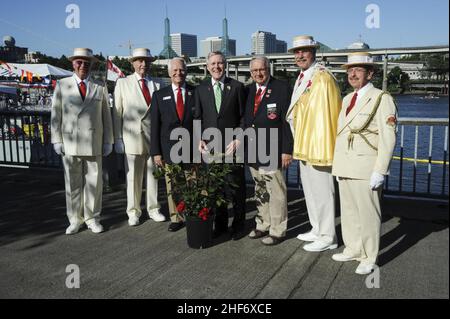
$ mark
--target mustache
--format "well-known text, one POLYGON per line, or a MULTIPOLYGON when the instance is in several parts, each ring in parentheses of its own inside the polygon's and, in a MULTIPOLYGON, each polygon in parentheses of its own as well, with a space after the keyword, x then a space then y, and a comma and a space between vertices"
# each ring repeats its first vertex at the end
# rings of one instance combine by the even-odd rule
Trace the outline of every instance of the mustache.
POLYGON ((295 62, 305 62, 308 60, 306 58, 298 57, 299 58, 295 58, 295 62))

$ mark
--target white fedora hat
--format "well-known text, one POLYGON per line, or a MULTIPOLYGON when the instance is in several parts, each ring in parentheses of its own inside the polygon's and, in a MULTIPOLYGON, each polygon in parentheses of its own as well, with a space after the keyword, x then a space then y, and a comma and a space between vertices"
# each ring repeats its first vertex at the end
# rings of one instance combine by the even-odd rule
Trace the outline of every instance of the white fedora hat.
POLYGON ((317 48, 321 46, 314 40, 312 36, 306 35, 300 35, 302 36, 298 36, 294 37, 293 42, 293 46, 291 49, 287 50, 292 53, 297 49, 302 48, 317 48))
POLYGON ((142 58, 143 58, 147 59, 151 61, 154 61, 158 58, 153 56, 152 57, 150 50, 146 48, 136 48, 134 49, 133 50, 132 55, 129 59, 130 62, 132 62, 137 59, 142 58))
POLYGON ((374 62, 372 57, 370 53, 366 52, 355 52, 349 54, 347 63, 342 65, 343 66, 341 67, 346 69, 353 66, 360 65, 376 66, 376 63, 374 62))
POLYGON ((75 48, 72 56, 68 57, 68 61, 72 61, 78 58, 82 58, 91 60, 93 62, 98 62, 98 59, 93 55, 93 51, 91 49, 87 48, 75 48))

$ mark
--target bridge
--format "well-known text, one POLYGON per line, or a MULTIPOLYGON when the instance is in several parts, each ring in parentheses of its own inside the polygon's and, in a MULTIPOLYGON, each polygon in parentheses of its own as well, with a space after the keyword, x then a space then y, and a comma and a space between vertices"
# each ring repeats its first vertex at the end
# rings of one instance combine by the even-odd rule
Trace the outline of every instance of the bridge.
MULTIPOLYGON (((341 68, 342 64, 346 63, 348 54, 361 51, 368 52, 381 62, 377 63, 383 66, 383 89, 387 89, 387 75, 389 62, 388 57, 393 55, 416 54, 449 54, 449 45, 443 45, 441 46, 403 47, 395 48, 380 48, 363 50, 361 49, 342 49, 325 52, 317 51, 317 61, 324 61, 330 68, 333 73, 343 73, 346 71, 341 68)), ((298 68, 295 63, 294 54, 290 53, 279 53, 275 54, 268 54, 264 55, 270 60, 270 70, 272 77, 277 70, 282 70, 288 72, 298 72, 298 68)), ((233 73, 235 78, 238 78, 240 72, 249 75, 249 64, 254 55, 227 57, 227 76, 233 73)), ((206 59, 187 64, 188 69, 196 67, 202 69, 205 77, 207 74, 206 63, 206 59)))

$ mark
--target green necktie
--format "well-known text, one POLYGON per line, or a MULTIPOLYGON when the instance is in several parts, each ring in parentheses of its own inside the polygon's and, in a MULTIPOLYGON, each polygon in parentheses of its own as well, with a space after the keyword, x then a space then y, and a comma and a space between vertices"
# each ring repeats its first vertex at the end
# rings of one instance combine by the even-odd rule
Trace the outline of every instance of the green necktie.
POLYGON ((215 84, 214 92, 215 98, 216 109, 218 113, 219 113, 221 105, 222 99, 222 92, 221 88, 220 83, 218 80, 215 84))

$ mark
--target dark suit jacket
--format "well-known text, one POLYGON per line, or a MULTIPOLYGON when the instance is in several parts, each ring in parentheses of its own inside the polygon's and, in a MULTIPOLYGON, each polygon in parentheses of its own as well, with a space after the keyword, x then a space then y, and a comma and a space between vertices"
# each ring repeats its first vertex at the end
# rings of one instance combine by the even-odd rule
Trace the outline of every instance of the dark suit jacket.
MULTIPOLYGON (((151 156, 162 155, 162 159, 168 163, 172 163, 170 156, 170 152, 173 145, 182 139, 179 136, 178 140, 171 140, 170 135, 173 129, 183 127, 189 131, 189 136, 192 137, 193 121, 193 113, 195 100, 194 96, 195 94, 194 87, 186 84, 186 90, 184 108, 184 114, 181 122, 177 115, 175 97, 171 85, 157 91, 153 94, 151 108, 150 112, 151 116, 151 133, 150 154, 151 156)), ((189 139, 190 163, 192 158, 192 138, 189 139)))
POLYGON ((245 111, 245 129, 250 128, 255 129, 256 139, 250 138, 246 138, 246 155, 247 163, 251 166, 256 168, 262 166, 267 166, 269 163, 261 163, 258 158, 258 128, 266 129, 266 151, 264 154, 269 154, 270 148, 270 141, 273 140, 273 143, 277 143, 278 149, 278 167, 281 167, 281 154, 292 154, 293 148, 293 137, 288 123, 286 120, 286 113, 290 104, 291 90, 288 84, 284 82, 271 77, 268 83, 266 90, 255 115, 254 114, 254 104, 256 93, 256 83, 247 86, 246 89, 248 96, 245 111), (252 163, 248 163, 248 159, 249 152, 253 153, 256 149, 256 163, 252 163), (270 135, 270 128, 276 128, 278 132, 278 140, 274 139, 276 137, 270 135))
MULTIPOLYGON (((196 89, 195 100, 196 98, 194 119, 201 120, 202 126, 202 132, 208 128, 217 128, 221 131, 223 139, 222 143, 223 153, 225 150, 225 129, 230 128, 234 129, 239 127, 244 129, 245 88, 243 84, 231 78, 225 77, 224 82, 224 89, 222 92, 222 101, 219 113, 217 112, 215 104, 214 90, 210 78, 202 82, 196 89)), ((201 137, 197 136, 198 140, 201 137)))

